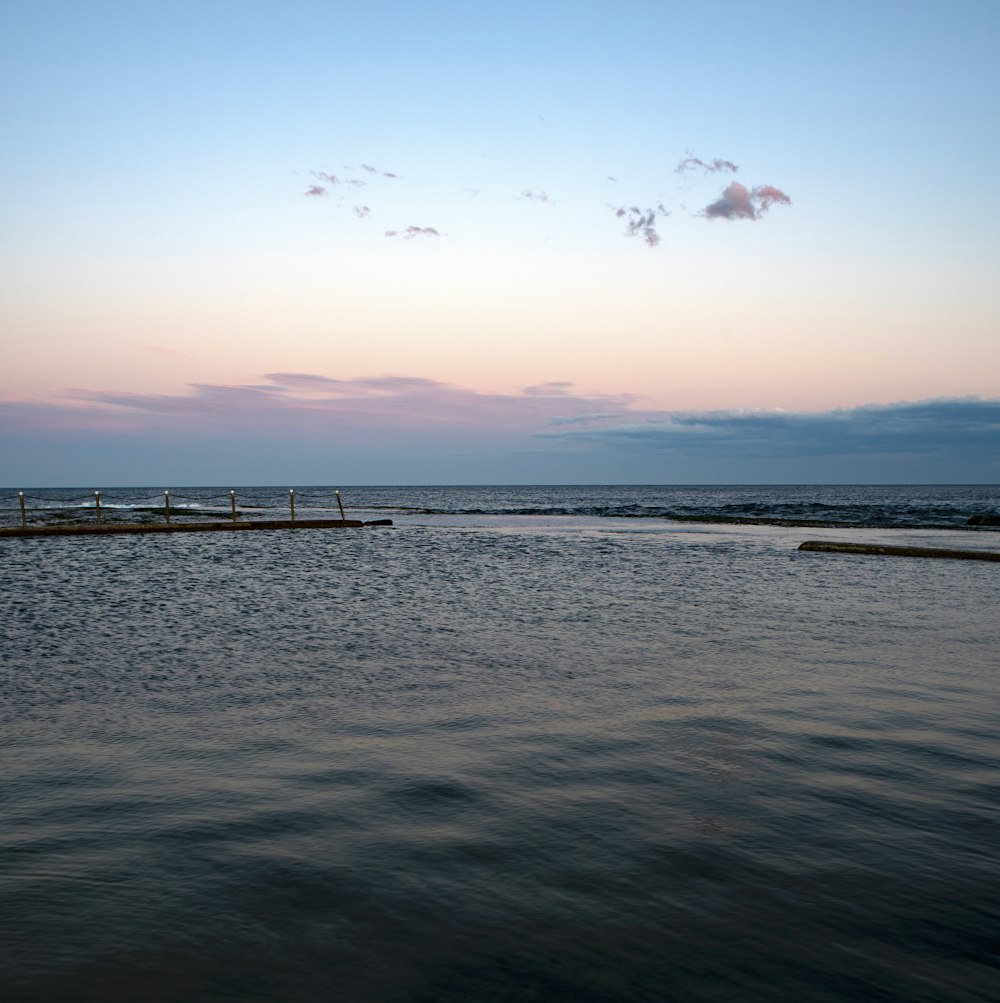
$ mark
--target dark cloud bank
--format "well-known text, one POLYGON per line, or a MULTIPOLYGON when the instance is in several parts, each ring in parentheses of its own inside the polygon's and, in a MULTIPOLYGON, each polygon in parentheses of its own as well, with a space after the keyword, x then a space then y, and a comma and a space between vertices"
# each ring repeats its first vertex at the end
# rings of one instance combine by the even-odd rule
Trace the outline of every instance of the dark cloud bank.
POLYGON ((563 380, 537 385, 513 394, 485 394, 427 379, 397 376, 342 380, 311 374, 274 373, 259 385, 196 385, 185 394, 159 395, 75 390, 59 403, 0 402, 0 444, 6 457, 6 476, 24 484, 201 482, 272 483, 276 481, 364 483, 645 483, 1000 482, 1000 400, 967 398, 874 405, 817 413, 766 411, 675 412, 644 410, 632 395, 584 395, 563 380))
POLYGON ((608 427, 547 433, 605 442, 617 442, 648 451, 682 452, 697 450, 722 457, 748 453, 761 459, 846 455, 882 455, 906 453, 923 456, 943 452, 995 462, 1000 456, 1000 400, 963 398, 864 406, 817 413, 762 411, 677 412, 645 415, 641 421, 621 423, 608 427))

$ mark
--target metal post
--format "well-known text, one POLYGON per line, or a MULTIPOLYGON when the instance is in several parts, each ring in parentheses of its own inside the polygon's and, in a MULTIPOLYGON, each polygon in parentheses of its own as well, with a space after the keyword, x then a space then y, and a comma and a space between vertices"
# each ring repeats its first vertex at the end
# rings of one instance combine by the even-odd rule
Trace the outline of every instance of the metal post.
POLYGON ((232 521, 235 523, 237 520, 236 495, 234 490, 231 490, 230 493, 231 499, 232 517, 232 521))
POLYGON ((100 491, 95 489, 95 501, 97 522, 98 526, 102 525, 102 519, 100 499, 100 491))
POLYGON ((290 489, 289 492, 290 500, 291 520, 294 524, 295 520, 295 494, 294 489, 290 489))
POLYGON ((21 515, 22 524, 22 528, 26 528, 26 517, 24 495, 24 491, 19 491, 19 496, 21 515))
POLYGON ((164 489, 165 507, 165 518, 168 525, 170 524, 170 511, 169 490, 164 489))
POLYGON ((341 499, 340 491, 338 489, 335 493, 337 501, 341 516, 342 521, 346 521, 346 517, 344 511, 341 499))

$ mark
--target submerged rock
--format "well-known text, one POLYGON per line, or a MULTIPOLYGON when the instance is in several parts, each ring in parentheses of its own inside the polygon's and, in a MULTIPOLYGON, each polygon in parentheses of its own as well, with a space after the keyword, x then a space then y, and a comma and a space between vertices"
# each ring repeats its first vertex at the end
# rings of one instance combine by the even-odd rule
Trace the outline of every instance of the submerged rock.
POLYGON ((799 547, 799 551, 804 551, 864 555, 973 560, 1000 562, 1000 552, 933 548, 825 541, 805 541, 799 547))

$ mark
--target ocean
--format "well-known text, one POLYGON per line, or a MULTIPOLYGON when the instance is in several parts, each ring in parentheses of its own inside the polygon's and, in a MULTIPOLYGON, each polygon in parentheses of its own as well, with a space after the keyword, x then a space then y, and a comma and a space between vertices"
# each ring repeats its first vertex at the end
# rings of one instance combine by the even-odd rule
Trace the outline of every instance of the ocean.
MULTIPOLYGON (((995 1001, 1000 978, 1000 566, 992 563, 798 552, 803 539, 837 540, 1000 551, 1000 487, 642 487, 341 487, 348 517, 394 522, 367 529, 0 539, 0 998, 6 1001, 234 1001, 421 1003, 433 1001, 995 1001)), ((27 520, 45 524, 96 519, 94 489, 24 489, 27 520)), ((101 489, 104 521, 163 519, 163 488, 101 489)), ((229 488, 169 488, 173 519, 230 517, 229 488)), ((287 518, 289 488, 235 488, 240 519, 287 518)), ((295 487, 296 513, 305 520, 338 514, 333 488, 295 487)), ((0 522, 20 525, 18 490, 0 490, 0 522)))

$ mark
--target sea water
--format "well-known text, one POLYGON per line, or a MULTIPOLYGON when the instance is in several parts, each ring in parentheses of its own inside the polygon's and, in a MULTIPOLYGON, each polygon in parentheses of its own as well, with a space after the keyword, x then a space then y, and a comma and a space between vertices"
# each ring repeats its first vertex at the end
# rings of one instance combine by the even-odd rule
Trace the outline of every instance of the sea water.
MULTIPOLYGON (((835 539, 1000 550, 1000 531, 964 529, 969 517, 997 511, 1000 490, 933 488, 508 488, 343 490, 349 516, 393 518, 393 528, 0 540, 0 933, 0 999, 27 1001, 442 1001, 994 1000, 997 996, 1000 923, 1000 564, 798 552, 802 539, 835 539)), ((91 490, 25 492, 65 518, 93 518, 91 490)), ((243 518, 277 518, 289 501, 286 489, 238 489, 243 518)), ((123 519, 154 518, 161 490, 121 490, 123 519)), ((228 510, 228 489, 188 489, 176 492, 179 507, 228 510)), ((298 489, 304 517, 336 508, 331 489, 298 489)))

